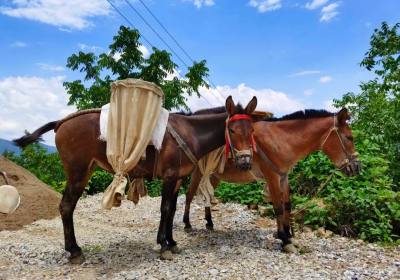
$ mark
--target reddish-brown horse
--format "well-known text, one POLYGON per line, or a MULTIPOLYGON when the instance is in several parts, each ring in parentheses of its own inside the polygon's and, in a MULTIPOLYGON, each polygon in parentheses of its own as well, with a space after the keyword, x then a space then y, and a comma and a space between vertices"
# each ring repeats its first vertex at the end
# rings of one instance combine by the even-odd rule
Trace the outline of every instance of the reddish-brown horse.
MULTIPOLYGON (((255 155, 255 161, 267 182, 269 193, 277 218, 278 236, 283 242, 283 250, 290 252, 296 251, 295 247, 291 244, 292 232, 290 225, 291 206, 290 199, 290 191, 287 178, 287 174, 296 163, 314 151, 322 150, 333 162, 336 166, 347 175, 357 175, 360 171, 360 163, 357 158, 353 141, 353 137, 347 122, 349 115, 346 109, 342 110, 336 114, 323 111, 309 110, 296 112, 278 119, 270 119, 266 121, 258 122, 253 125, 255 130, 254 134, 258 147, 258 151, 255 155)), ((217 187, 220 181, 242 183, 254 181, 254 178, 247 173, 238 172, 232 169, 232 165, 228 162, 223 174, 214 173, 211 179, 212 186, 217 187)), ((197 167, 192 176, 192 180, 186 198, 184 220, 186 230, 191 228, 189 217, 190 204, 197 189, 202 175, 197 167)), ((213 229, 210 207, 205 207, 206 228, 213 229)))
MULTIPOLYGON (((76 243, 73 220, 73 213, 79 198, 82 194, 95 167, 98 166, 107 171, 112 172, 106 156, 106 142, 99 140, 100 133, 99 126, 99 111, 80 115, 63 121, 56 121, 48 123, 35 131, 14 141, 20 146, 25 146, 38 140, 41 135, 57 127, 56 136, 56 145, 62 161, 67 178, 67 185, 60 206, 60 211, 63 223, 65 243, 65 249, 71 253, 70 260, 76 263, 83 261, 82 249, 76 243)), ((242 118, 233 122, 226 122, 227 118, 231 118, 237 114, 250 116, 255 109, 258 100, 254 97, 244 109, 239 105, 235 105, 231 97, 227 97, 225 109, 220 108, 203 111, 198 115, 189 116, 178 114, 170 114, 169 123, 178 133, 196 158, 199 159, 211 151, 225 144, 225 132, 230 131, 232 143, 235 149, 240 151, 249 149, 253 133, 252 118, 242 118)), ((161 210, 161 217, 156 241, 161 245, 161 258, 172 258, 171 253, 177 253, 178 249, 174 240, 172 231, 180 180, 190 174, 196 166, 179 147, 176 141, 170 134, 166 132, 157 162, 154 149, 151 145, 147 149, 146 159, 141 161, 129 174, 130 178, 151 178, 154 170, 157 176, 163 179, 161 210)), ((249 169, 252 158, 240 156, 235 157, 236 167, 243 169, 249 169)))

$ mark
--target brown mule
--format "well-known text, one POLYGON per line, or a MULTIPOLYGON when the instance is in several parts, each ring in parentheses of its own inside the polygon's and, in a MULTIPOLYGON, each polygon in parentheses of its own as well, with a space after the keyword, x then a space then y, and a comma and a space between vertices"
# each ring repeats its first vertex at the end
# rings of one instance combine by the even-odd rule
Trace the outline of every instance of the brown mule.
MULTIPOLYGON (((254 134, 257 144, 258 153, 255 153, 255 161, 267 182, 269 193, 277 218, 278 236, 283 242, 283 250, 292 252, 296 250, 291 243, 293 237, 290 222, 291 212, 290 191, 287 178, 287 174, 296 163, 314 151, 322 150, 333 162, 336 166, 347 175, 355 175, 359 174, 361 166, 355 150, 352 134, 347 122, 350 116, 345 108, 335 114, 324 111, 309 110, 296 112, 281 118, 258 122, 253 125, 255 130, 254 134)), ((223 174, 214 173, 210 179, 215 189, 221 180, 229 182, 242 183, 254 181, 254 178, 247 173, 242 173, 235 170, 229 161, 223 174)), ((192 180, 186 196, 185 211, 183 221, 187 230, 191 228, 189 217, 192 199, 197 190, 201 177, 200 171, 197 167, 192 174, 192 180)), ((213 229, 210 207, 205 207, 206 228, 213 229)))
MULTIPOLYGON (((65 121, 61 124, 57 121, 49 123, 29 134, 14 141, 22 147, 38 140, 41 135, 50 130, 58 127, 56 134, 56 145, 62 161, 67 178, 67 185, 60 206, 60 211, 63 223, 65 243, 65 249, 71 253, 71 262, 83 262, 82 250, 77 244, 74 230, 73 213, 79 198, 82 194, 95 167, 97 166, 107 171, 112 172, 106 156, 106 142, 99 140, 99 111, 76 116, 65 121)), ((238 114, 250 116, 255 109, 258 100, 254 97, 244 109, 239 105, 235 105, 231 97, 227 97, 225 108, 220 108, 205 110, 191 116, 179 114, 170 114, 168 123, 174 127, 194 155, 198 159, 213 150, 225 144, 225 134, 226 130, 232 131, 231 142, 237 150, 249 149, 253 131, 252 118, 238 120, 234 122, 226 122, 226 120, 238 114)), ((169 256, 171 252, 178 252, 172 231, 180 180, 190 174, 196 166, 179 147, 176 141, 170 134, 166 132, 158 159, 155 161, 155 149, 150 145, 146 151, 146 159, 141 161, 129 174, 130 178, 137 178, 142 177, 151 179, 154 171, 163 181, 161 209, 161 217, 157 237, 157 241, 161 246, 162 257, 169 256)), ((236 162, 238 168, 249 169, 249 159, 238 158, 236 162)))

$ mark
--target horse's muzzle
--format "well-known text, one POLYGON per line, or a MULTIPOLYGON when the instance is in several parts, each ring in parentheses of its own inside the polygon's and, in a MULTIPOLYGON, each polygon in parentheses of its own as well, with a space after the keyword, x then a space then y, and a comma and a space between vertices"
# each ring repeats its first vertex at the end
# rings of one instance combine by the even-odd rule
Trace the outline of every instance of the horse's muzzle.
POLYGON ((356 176, 360 174, 361 172, 361 162, 357 159, 352 159, 352 160, 345 164, 339 169, 348 176, 356 176))

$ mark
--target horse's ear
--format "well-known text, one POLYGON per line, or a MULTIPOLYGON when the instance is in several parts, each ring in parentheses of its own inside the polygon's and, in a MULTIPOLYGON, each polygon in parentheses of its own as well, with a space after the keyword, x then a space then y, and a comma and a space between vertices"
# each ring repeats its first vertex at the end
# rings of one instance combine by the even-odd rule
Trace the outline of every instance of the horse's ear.
POLYGON ((229 96, 226 100, 226 102, 225 107, 227 112, 230 116, 235 114, 235 106, 232 96, 229 96))
POLYGON ((250 114, 256 109, 257 105, 257 98, 255 95, 250 102, 248 104, 245 109, 245 113, 248 114, 250 114))
POLYGON ((339 124, 341 124, 341 125, 346 123, 346 121, 350 119, 350 114, 348 110, 346 109, 348 108, 342 108, 337 114, 337 119, 339 124))

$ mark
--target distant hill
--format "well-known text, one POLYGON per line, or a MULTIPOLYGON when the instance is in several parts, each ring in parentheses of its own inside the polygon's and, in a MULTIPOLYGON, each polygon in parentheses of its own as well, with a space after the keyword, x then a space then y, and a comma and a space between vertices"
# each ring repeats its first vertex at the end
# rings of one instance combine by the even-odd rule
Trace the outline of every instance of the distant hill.
MULTIPOLYGON (((20 154, 21 149, 19 147, 15 146, 13 142, 8 140, 2 139, 0 139, 0 154, 4 154, 2 153, 7 150, 13 152, 17 154, 20 154)), ((56 148, 57 147, 47 145, 42 143, 39 144, 49 152, 47 153, 53 153, 57 151, 56 148)))

